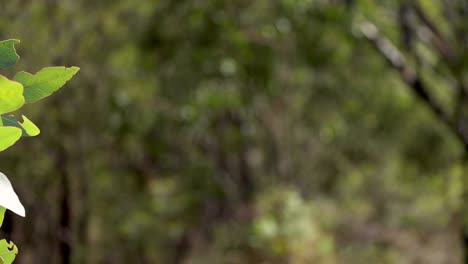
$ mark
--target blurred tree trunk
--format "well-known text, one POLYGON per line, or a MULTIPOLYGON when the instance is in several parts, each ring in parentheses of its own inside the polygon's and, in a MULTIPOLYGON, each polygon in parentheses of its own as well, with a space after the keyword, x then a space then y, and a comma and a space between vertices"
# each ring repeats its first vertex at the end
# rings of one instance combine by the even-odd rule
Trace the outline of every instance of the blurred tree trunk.
POLYGON ((245 137, 241 135, 243 128, 243 120, 237 113, 227 112, 214 120, 213 124, 216 143, 213 147, 206 147, 205 149, 210 152, 216 162, 216 174, 213 179, 223 193, 223 197, 207 197, 203 203, 200 213, 199 220, 187 228, 183 234, 175 244, 174 249, 174 254, 169 263, 174 264, 182 264, 190 254, 196 243, 203 243, 210 239, 213 226, 217 225, 225 221, 230 221, 234 219, 244 222, 249 222, 253 216, 253 203, 255 191, 255 184, 247 158, 247 154, 248 146, 245 137), (234 159, 230 150, 226 148, 232 139, 227 136, 232 129, 238 138, 234 159), (230 186, 232 181, 235 186, 230 186), (229 188, 234 187, 234 192, 229 188))
POLYGON ((60 206, 59 225, 57 233, 59 237, 59 255, 60 263, 65 264, 71 263, 72 250, 71 243, 71 200, 70 183, 68 177, 67 167, 68 163, 67 158, 67 154, 63 148, 64 147, 59 147, 55 157, 56 163, 56 167, 60 177, 60 185, 59 200, 60 206))
MULTIPOLYGON (((457 92, 457 96, 454 109, 449 111, 442 106, 431 93, 430 84, 426 83, 415 66, 411 66, 405 56, 387 37, 380 33, 376 25, 370 22, 366 22, 361 25, 361 31, 363 34, 388 63, 392 68, 398 71, 403 82, 408 86, 415 96, 419 98, 433 113, 435 117, 447 127, 459 141, 464 150, 464 157, 462 162, 466 164, 468 161, 468 124, 467 120, 468 114, 467 108, 468 102, 468 92, 460 70, 453 64, 456 64, 455 57, 461 58, 465 52, 463 49, 455 51, 454 45, 450 45, 447 39, 441 32, 432 20, 425 13, 421 6, 418 5, 417 1, 411 2, 402 1, 400 9, 401 38, 403 42, 403 46, 410 49, 410 43, 412 39, 418 38, 416 25, 411 24, 408 18, 410 10, 414 15, 425 28, 432 34, 429 43, 444 62, 456 83, 454 88, 457 92)), ((463 263, 468 264, 468 224, 467 219, 468 209, 463 202, 468 200, 468 180, 465 174, 462 198, 462 205, 458 212, 453 213, 454 222, 459 224, 460 239, 463 249, 463 263)), ((464 38, 463 34, 458 34, 461 46, 463 47, 464 38)), ((407 51, 419 61, 418 55, 409 50, 407 51)), ((453 31, 458 32, 457 27, 453 24, 453 31)))

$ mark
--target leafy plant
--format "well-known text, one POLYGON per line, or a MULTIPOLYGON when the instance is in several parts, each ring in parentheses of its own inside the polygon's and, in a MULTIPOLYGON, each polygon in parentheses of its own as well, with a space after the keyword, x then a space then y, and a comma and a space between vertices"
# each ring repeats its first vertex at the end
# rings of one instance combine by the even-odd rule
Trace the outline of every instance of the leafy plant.
MULTIPOLYGON (((11 113, 19 109, 26 103, 33 103, 50 95, 59 89, 79 71, 79 67, 47 67, 34 74, 28 73, 23 71, 16 74, 12 80, 0 75, 0 151, 7 149, 15 143, 22 137, 28 137, 37 136, 40 132, 39 128, 31 121, 23 115, 19 117, 11 113)), ((25 217, 25 210, 7 177, 0 171, 0 228, 7 209, 21 216, 25 217)), ((21 41, 12 38, 11 40, 0 41, 0 68, 6 69, 12 66, 18 61, 19 57, 15 49, 14 45, 21 41)), ((8 264, 13 262, 18 251, 17 247, 12 243, 2 239, 0 242, 0 264, 8 264)))

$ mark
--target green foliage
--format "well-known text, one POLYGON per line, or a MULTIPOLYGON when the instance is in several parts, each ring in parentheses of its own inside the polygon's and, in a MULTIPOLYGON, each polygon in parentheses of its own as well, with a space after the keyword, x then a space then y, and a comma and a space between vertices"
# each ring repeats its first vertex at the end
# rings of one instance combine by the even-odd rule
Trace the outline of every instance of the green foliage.
POLYGON ((0 127, 0 151, 2 151, 13 145, 21 136, 22 134, 21 130, 15 127, 7 126, 2 126, 4 127, 0 127))
POLYGON ((6 208, 0 206, 0 227, 2 226, 4 218, 4 213, 5 215, 6 208))
MULTIPOLYGON (((48 68, 44 68, 35 75, 24 72, 20 72, 15 76, 14 81, 10 80, 0 75, 0 152, 11 146, 19 140, 21 136, 37 136, 40 132, 39 128, 25 116, 21 116, 21 120, 17 120, 14 115, 4 115, 17 110, 23 106, 25 102, 31 103, 46 97, 50 95, 61 87, 77 73, 79 69, 78 67, 64 68, 66 67, 52 67, 48 68)), ((21 216, 25 216, 25 210, 7 177, 2 173, 0 173, 0 227, 3 220, 6 209, 10 210, 21 216)), ((0 68, 8 68, 14 65, 17 61, 19 57, 15 52, 14 44, 20 42, 17 40, 8 40, 0 42, 0 68)), ((18 250, 14 244, 4 239, 0 241, 0 263, 10 264, 14 260, 18 250)))
POLYGON ((23 96, 23 87, 20 83, 10 80, 3 76, 0 76, 0 114, 2 114, 14 111, 20 108, 24 104, 25 100, 23 96))
POLYGON ((22 122, 17 120, 14 115, 2 115, 0 120, 0 124, 1 124, 5 126, 10 126, 20 128, 22 131, 22 136, 36 136, 41 133, 40 132, 39 128, 26 117, 26 116, 22 115, 21 117, 23 120, 22 122))
POLYGON ((31 103, 39 100, 50 95, 59 89, 79 71, 79 67, 72 67, 68 68, 64 67, 48 67, 41 70, 34 75, 26 72, 20 72, 12 79, 22 84, 24 88, 24 92, 23 95, 27 103, 31 103))
POLYGON ((18 249, 14 243, 10 241, 11 242, 7 242, 5 239, 1 239, 3 240, 0 240, 0 264, 2 263, 5 264, 11 264, 14 260, 18 252, 18 249))
POLYGON ((5 69, 10 67, 14 65, 18 61, 19 57, 17 53, 16 52, 14 45, 20 42, 20 41, 15 39, 11 39, 9 40, 1 41, 0 44, 0 68, 4 68, 5 69))

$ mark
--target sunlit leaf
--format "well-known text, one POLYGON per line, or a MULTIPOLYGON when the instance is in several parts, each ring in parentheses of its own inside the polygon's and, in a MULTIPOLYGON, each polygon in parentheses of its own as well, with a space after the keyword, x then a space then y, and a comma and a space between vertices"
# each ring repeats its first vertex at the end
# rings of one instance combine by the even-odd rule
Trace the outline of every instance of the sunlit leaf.
POLYGON ((9 244, 5 239, 1 239, 3 240, 0 240, 0 255, 1 261, 6 264, 11 264, 14 260, 18 252, 18 249, 14 243, 10 241, 9 244))
POLYGON ((1 227, 3 223, 4 217, 6 210, 6 208, 0 206, 0 227, 1 227))
POLYGON ((2 151, 13 145, 21 136, 22 134, 22 130, 18 128, 14 127, 0 127, 0 151, 2 151))
POLYGON ((22 130, 22 136, 30 136, 30 137, 39 135, 40 131, 38 127, 24 115, 22 117, 22 121, 18 121, 13 115, 4 115, 2 116, 1 117, 1 124, 2 122, 4 126, 11 126, 19 128, 22 130))
POLYGON ((23 87, 20 83, 10 80, 5 77, 0 75, 0 114, 2 114, 14 111, 21 107, 25 101, 23 95, 23 87))
POLYGON ((31 74, 26 72, 19 72, 14 78, 14 80, 20 83, 24 86, 24 92, 23 94, 27 103, 31 103, 39 100, 50 95, 59 89, 79 71, 78 67, 48 67, 44 68, 35 74, 31 74))

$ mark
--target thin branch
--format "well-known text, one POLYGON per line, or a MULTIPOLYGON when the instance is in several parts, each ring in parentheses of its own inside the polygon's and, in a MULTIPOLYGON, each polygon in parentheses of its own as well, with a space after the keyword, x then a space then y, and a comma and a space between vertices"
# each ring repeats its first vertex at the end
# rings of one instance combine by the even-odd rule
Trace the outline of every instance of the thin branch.
MULTIPOLYGON (((412 5, 413 9, 418 17, 426 26, 431 32, 433 36, 433 45, 437 48, 443 59, 445 59, 450 69, 450 61, 455 57, 455 53, 447 40, 442 33, 435 24, 427 15, 419 4, 418 1, 414 1, 412 5)), ((463 109, 467 101, 468 97, 467 88, 459 72, 451 70, 453 74, 457 83, 456 87, 457 89, 457 96, 455 99, 454 125, 461 135, 466 139, 468 134, 468 129, 467 125, 465 121, 465 114, 463 109)))
POLYGON ((424 11, 417 1, 414 1, 411 6, 419 20, 429 29, 433 36, 433 43, 443 58, 449 61, 453 59, 453 51, 445 37, 435 24, 424 11))
POLYGON ((377 28, 373 23, 365 22, 360 27, 361 31, 368 41, 369 40, 374 47, 386 60, 391 66, 399 72, 402 79, 411 89, 431 110, 442 122, 446 124, 449 128, 463 144, 465 148, 465 153, 468 153, 468 137, 465 136, 465 129, 459 125, 457 121, 452 121, 450 117, 429 93, 426 86, 417 72, 407 65, 403 56, 399 50, 384 36, 380 34, 377 28))
POLYGON ((373 45, 376 49, 387 61, 394 68, 399 71, 402 79, 415 93, 419 97, 426 103, 437 116, 445 122, 450 124, 450 120, 448 116, 438 104, 430 95, 417 73, 407 65, 403 56, 400 52, 388 39, 381 35, 375 25, 369 22, 365 22, 361 27, 361 31, 364 35, 373 45))

